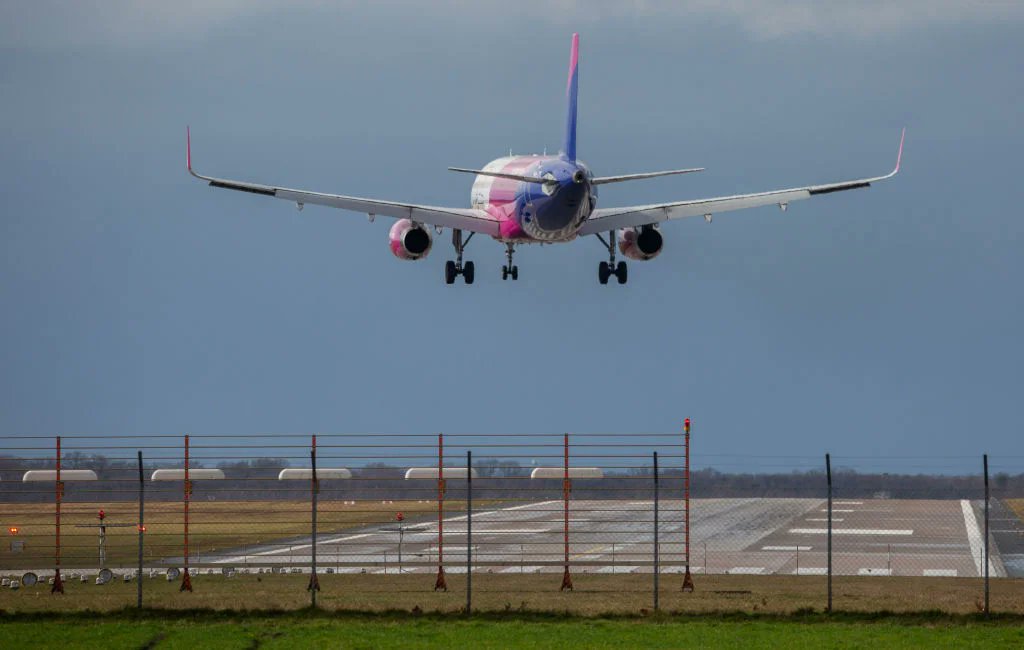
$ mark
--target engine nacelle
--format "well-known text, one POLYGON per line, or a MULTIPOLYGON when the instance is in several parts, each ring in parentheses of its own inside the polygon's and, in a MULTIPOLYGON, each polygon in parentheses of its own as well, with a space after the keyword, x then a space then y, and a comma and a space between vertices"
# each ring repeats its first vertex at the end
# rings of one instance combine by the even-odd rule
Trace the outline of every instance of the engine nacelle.
POLYGON ((618 233, 618 246, 621 253, 629 259, 644 261, 652 259, 661 253, 663 246, 663 238, 659 230, 652 226, 644 226, 640 228, 629 228, 621 229, 618 233))
POLYGON ((421 225, 415 223, 408 219, 399 219, 391 228, 389 234, 391 252, 395 257, 405 260, 417 260, 426 257, 430 252, 432 245, 432 237, 429 231, 421 225))

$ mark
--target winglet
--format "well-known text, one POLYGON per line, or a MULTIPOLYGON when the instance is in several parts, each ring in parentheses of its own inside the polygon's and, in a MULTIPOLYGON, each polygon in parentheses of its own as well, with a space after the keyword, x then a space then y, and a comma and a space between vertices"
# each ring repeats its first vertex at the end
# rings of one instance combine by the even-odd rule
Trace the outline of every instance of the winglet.
POLYGON ((903 147, 905 135, 906 128, 904 127, 901 133, 901 138, 899 146, 897 159, 895 168, 893 174, 897 173, 900 168, 903 147))

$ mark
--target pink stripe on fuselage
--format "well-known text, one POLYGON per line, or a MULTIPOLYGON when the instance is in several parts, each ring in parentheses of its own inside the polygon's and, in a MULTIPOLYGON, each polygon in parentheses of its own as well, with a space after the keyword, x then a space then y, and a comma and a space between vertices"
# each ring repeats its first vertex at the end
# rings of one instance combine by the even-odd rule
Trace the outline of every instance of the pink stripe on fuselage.
MULTIPOLYGON (((503 239, 530 239, 519 223, 517 217, 516 191, 519 185, 519 181, 501 178, 495 178, 491 184, 488 196, 487 212, 498 221, 500 234, 503 239)), ((551 156, 517 156, 495 171, 524 175, 530 175, 530 168, 552 158, 551 156)))

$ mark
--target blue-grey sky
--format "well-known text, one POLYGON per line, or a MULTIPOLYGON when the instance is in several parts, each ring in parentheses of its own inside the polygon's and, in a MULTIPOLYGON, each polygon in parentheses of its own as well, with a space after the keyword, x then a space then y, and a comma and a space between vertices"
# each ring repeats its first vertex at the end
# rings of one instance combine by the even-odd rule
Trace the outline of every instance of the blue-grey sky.
POLYGON ((730 2, 462 3, 226 2, 216 3, 0 3, 0 175, 4 206, 0 229, 0 434, 353 432, 637 432, 677 430, 686 415, 694 419, 695 453, 897 456, 1021 455, 1023 225, 1019 206, 1024 9, 1019 2, 730 2), (579 154, 600 175, 706 165, 706 173, 604 187, 602 207, 752 191, 885 173, 894 162, 900 127, 908 127, 903 172, 884 185, 793 204, 787 213, 767 208, 665 224, 666 249, 656 261, 631 264, 629 285, 598 286, 595 267, 605 254, 593 237, 562 246, 520 248, 518 283, 500 281, 501 245, 475 238, 466 253, 477 265, 476 285, 444 286, 441 267, 451 254, 446 233, 425 262, 401 262, 387 252, 387 218, 370 225, 363 215, 214 190, 190 178, 184 170, 184 128, 191 124, 195 166, 205 173, 316 190, 454 206, 467 206, 470 178, 445 171, 448 165, 474 167, 508 152, 556 151, 562 140, 568 39, 581 32, 579 154))

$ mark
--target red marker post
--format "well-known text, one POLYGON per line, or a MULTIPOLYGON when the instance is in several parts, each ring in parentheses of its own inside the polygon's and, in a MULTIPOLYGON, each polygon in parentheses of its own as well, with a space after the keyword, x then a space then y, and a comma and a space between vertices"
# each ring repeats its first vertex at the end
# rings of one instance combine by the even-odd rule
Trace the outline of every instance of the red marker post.
POLYGON ((687 417, 684 421, 684 518, 685 540, 685 570, 682 591, 687 592, 693 592, 694 586, 690 566, 690 436, 691 420, 687 417))

